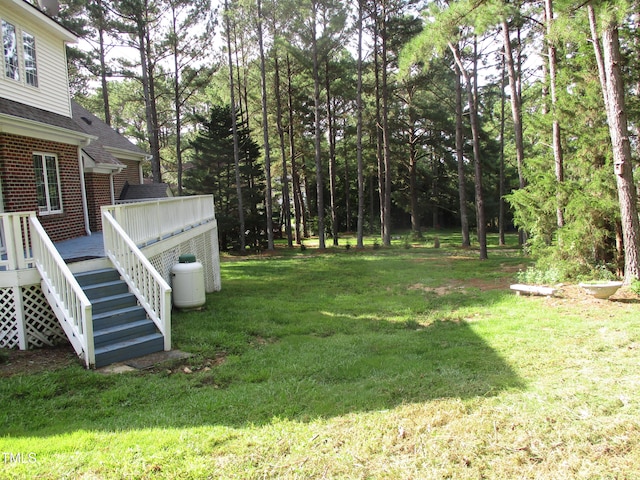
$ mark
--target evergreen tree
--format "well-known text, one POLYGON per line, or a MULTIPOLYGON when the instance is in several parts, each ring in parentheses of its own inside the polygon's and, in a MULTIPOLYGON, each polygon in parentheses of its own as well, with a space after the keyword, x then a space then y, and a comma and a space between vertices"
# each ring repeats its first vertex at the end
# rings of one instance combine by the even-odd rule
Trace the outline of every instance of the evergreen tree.
MULTIPOLYGON (((235 176, 232 120, 230 106, 212 106, 208 118, 199 117, 200 127, 196 136, 191 143, 193 159, 185 170, 184 187, 187 192, 193 194, 214 194, 221 249, 237 248, 239 235, 238 210, 238 201, 235 176)), ((266 238, 265 226, 264 197, 265 185, 263 172, 257 162, 260 155, 258 144, 252 140, 246 125, 237 119, 237 132, 239 147, 239 168, 242 185, 244 216, 247 234, 247 245, 260 249, 266 238)))

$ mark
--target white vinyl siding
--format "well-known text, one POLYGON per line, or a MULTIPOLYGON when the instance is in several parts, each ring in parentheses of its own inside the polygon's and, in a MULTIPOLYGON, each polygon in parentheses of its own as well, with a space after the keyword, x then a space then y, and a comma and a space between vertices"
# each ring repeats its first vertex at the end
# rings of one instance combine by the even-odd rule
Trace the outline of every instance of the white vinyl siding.
POLYGON ((5 54, 2 59, 2 68, 0 76, 0 96, 21 103, 65 116, 71 117, 69 86, 67 68, 65 39, 50 30, 44 28, 30 16, 21 15, 20 12, 4 10, 4 2, 0 1, 0 20, 14 26, 16 31, 17 50, 19 61, 19 80, 6 76, 5 54))
POLYGON ((33 154, 33 160, 35 175, 35 181, 38 205, 39 214, 49 214, 62 212, 62 206, 60 182, 57 156, 53 154, 37 152, 33 154))

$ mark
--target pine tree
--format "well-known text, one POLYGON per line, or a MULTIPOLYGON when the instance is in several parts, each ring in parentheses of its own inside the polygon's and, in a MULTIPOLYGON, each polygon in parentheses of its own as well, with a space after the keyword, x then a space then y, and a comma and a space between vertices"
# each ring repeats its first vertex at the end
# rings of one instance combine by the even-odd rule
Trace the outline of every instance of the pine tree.
MULTIPOLYGON (((239 231, 238 214, 238 201, 234 169, 233 132, 230 107, 212 106, 209 118, 199 118, 201 126, 196 137, 191 143, 193 150, 193 158, 185 173, 184 185, 187 192, 193 194, 213 194, 216 207, 221 248, 226 249, 238 246, 239 231)), ((255 248, 262 248, 262 244, 266 240, 264 228, 265 222, 264 199, 265 184, 263 172, 257 163, 260 153, 258 144, 252 140, 246 125, 237 120, 240 157, 240 174, 242 185, 245 227, 248 232, 247 244, 255 248)))

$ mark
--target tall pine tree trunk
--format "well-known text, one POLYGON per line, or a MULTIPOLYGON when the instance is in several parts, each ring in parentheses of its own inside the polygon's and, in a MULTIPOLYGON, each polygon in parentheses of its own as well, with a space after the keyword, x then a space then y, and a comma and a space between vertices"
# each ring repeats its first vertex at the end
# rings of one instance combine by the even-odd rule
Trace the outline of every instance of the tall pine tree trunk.
MULTIPOLYGON (((518 86, 518 76, 516 72, 511 45, 509 26, 507 20, 503 19, 502 23, 504 54, 510 90, 511 106, 514 129, 516 152, 517 166, 519 182, 519 188, 523 189, 526 185, 524 174, 524 147, 520 92, 518 86)), ((521 230, 520 235, 521 242, 524 243, 526 239, 526 235, 521 230)))
POLYGON ((182 196, 183 190, 183 172, 182 149, 182 119, 180 87, 180 72, 178 55, 177 16, 173 4, 171 9, 172 17, 172 26, 171 45, 174 63, 173 81, 174 109, 174 113, 176 125, 176 142, 175 151, 176 155, 177 183, 178 196, 182 196))
POLYGON ((389 108, 390 96, 387 70, 388 62, 388 39, 387 18, 388 14, 387 9, 387 0, 382 0, 383 9, 382 16, 382 27, 381 31, 382 49, 382 127, 383 149, 384 166, 385 176, 384 183, 385 187, 384 192, 384 204, 383 208, 385 212, 384 218, 383 239, 383 243, 386 247, 391 245, 391 160, 390 139, 389 116, 389 108))
MULTIPOLYGON (((352 205, 350 183, 351 185, 351 172, 349 164, 349 156, 347 142, 343 142, 344 173, 345 197, 345 231, 352 232, 352 205)), ((347 118, 343 117, 342 131, 345 136, 347 129, 347 118)))
POLYGON ((337 209, 336 186, 336 162, 335 139, 335 123, 331 106, 332 106, 329 71, 329 58, 327 57, 325 61, 325 83, 327 122, 327 135, 329 143, 329 172, 330 194, 331 225, 332 237, 334 246, 338 246, 338 222, 337 209))
POLYGON ((408 110, 407 141, 409 152, 409 163, 408 167, 409 185, 410 211, 412 235, 416 238, 421 237, 421 229, 420 214, 418 204, 417 166, 421 148, 419 145, 420 135, 416 130, 415 125, 418 120, 416 117, 416 111, 413 105, 415 88, 411 86, 407 85, 407 95, 404 102, 408 110))
POLYGON ((374 80, 375 102, 376 147, 376 155, 378 175, 377 177, 378 183, 379 210, 380 218, 381 239, 383 240, 385 235, 384 230, 386 224, 385 195, 385 168, 383 152, 383 138, 382 127, 381 86, 379 42, 379 30, 377 8, 377 3, 374 2, 374 17, 373 22, 374 30, 373 34, 374 50, 373 54, 374 60, 374 80))
POLYGON ((304 215, 305 209, 302 195, 298 170, 296 163, 295 133, 294 120, 293 94, 291 64, 288 53, 286 57, 287 74, 288 130, 289 150, 289 154, 291 161, 291 169, 294 204, 295 232, 295 241, 299 246, 302 242, 302 237, 301 226, 304 224, 306 230, 307 221, 304 215))
POLYGON ((326 249, 325 238, 324 211, 324 198, 323 169, 321 153, 320 104, 320 81, 318 51, 317 30, 318 0, 312 0, 312 51, 313 67, 314 97, 315 155, 316 183, 317 205, 317 216, 319 247, 320 251, 326 249))
POLYGON ((462 91, 461 73, 459 68, 456 64, 455 70, 456 110, 456 124, 455 139, 458 174, 458 186, 460 215, 462 242, 462 247, 470 247, 470 240, 466 190, 465 168, 464 161, 464 143, 463 120, 462 91))
POLYGON ((499 174, 499 211, 498 218, 499 240, 499 246, 505 246, 505 202, 504 197, 506 188, 505 187, 505 107, 506 101, 504 92, 506 87, 506 61, 503 57, 501 74, 500 117, 500 151, 499 174))
POLYGON ((240 169, 240 156, 238 135, 234 80, 234 73, 231 44, 230 13, 227 0, 225 0, 224 8, 225 12, 225 26, 228 58, 231 112, 231 116, 234 154, 234 167, 238 214, 239 236, 239 246, 240 252, 244 253, 246 248, 244 211, 243 202, 243 196, 240 169))
POLYGON ((612 22, 605 27, 602 36, 607 94, 609 105, 607 109, 609 127, 612 145, 614 161, 614 166, 620 209, 625 257, 624 281, 628 284, 634 280, 640 278, 640 224, 638 216, 636 187, 633 178, 633 168, 624 97, 624 88, 621 71, 621 67, 623 63, 620 53, 617 25, 612 22))
POLYGON ((477 232, 480 248, 480 259, 488 259, 486 236, 487 228, 485 216, 484 201, 482 181, 482 168, 480 150, 480 127, 477 112, 477 97, 474 93, 474 85, 472 81, 472 75, 475 76, 477 57, 476 50, 474 47, 474 69, 472 74, 469 74, 464 67, 458 46, 449 43, 449 47, 453 54, 456 62, 464 80, 466 88, 470 122, 473 140, 475 203, 476 207, 477 232))
POLYGON ((556 85, 557 75, 557 57, 556 48, 552 40, 552 33, 554 17, 552 0, 545 0, 545 9, 547 40, 547 45, 549 70, 549 78, 551 101, 552 127, 552 140, 556 180, 558 185, 556 215, 558 228, 564 227, 564 207, 561 192, 561 186, 564 181, 564 163, 562 146, 561 141, 561 130, 557 112, 557 89, 556 85))
POLYGON ((416 146, 416 137, 414 129, 410 127, 409 138, 409 184, 410 206, 411 227, 413 236, 418 239, 421 235, 421 228, 419 211, 418 206, 417 168, 418 158, 418 154, 416 146))
POLYGON ((265 196, 266 220, 268 250, 274 250, 273 219, 272 183, 271 174, 271 170, 270 149, 268 123, 267 100, 266 71, 262 26, 262 17, 261 0, 257 0, 258 16, 258 37, 260 56, 260 66, 261 82, 262 116, 263 143, 264 147, 264 163, 266 186, 265 196))
POLYGON ((599 73, 607 115, 612 146, 614 166, 620 210, 624 256, 624 282, 628 284, 634 280, 640 278, 640 224, 638 216, 636 188, 633 179, 631 149, 628 133, 628 127, 624 97, 624 86, 620 69, 623 62, 621 58, 617 23, 612 18, 606 22, 602 35, 602 48, 598 37, 595 12, 591 1, 587 6, 592 35, 592 40, 599 69, 599 73))
POLYGON ((100 76, 102 92, 102 99, 104 104, 105 122, 107 125, 111 125, 111 117, 107 76, 105 41, 104 37, 105 31, 105 8, 103 4, 103 0, 96 0, 98 12, 98 24, 97 26, 98 30, 99 52, 100 76))
POLYGON ((146 126, 150 150, 152 156, 151 161, 153 181, 159 184, 162 180, 161 175, 160 162, 159 143, 157 127, 157 121, 153 121, 158 116, 154 114, 155 108, 154 88, 152 88, 151 71, 148 57, 146 24, 140 13, 137 17, 137 22, 140 60, 141 64, 143 95, 145 103, 145 112, 146 126))
POLYGON ((282 168, 282 200, 283 218, 288 247, 293 247, 293 241, 291 219, 291 211, 289 185, 289 179, 286 155, 286 149, 284 135, 284 129, 282 121, 283 112, 282 111, 282 103, 280 85, 280 73, 278 53, 277 49, 273 47, 274 65, 274 85, 276 105, 276 120, 281 154, 282 168))
POLYGON ((362 151, 362 125, 363 121, 362 110, 362 84, 363 64, 362 53, 363 31, 363 4, 364 0, 358 0, 358 52, 356 105, 357 111, 357 167, 358 189, 358 209, 357 232, 357 248, 363 248, 364 220, 364 208, 365 204, 364 189, 364 169, 362 151))

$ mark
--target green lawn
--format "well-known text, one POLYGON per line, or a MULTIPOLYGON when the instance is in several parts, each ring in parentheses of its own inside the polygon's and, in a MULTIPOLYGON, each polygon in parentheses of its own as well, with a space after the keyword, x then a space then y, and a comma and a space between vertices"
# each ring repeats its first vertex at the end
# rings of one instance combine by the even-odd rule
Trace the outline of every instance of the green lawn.
POLYGON ((279 247, 275 254, 243 258, 226 258, 222 265, 223 291, 209 295, 204 311, 173 314, 174 347, 195 354, 192 358, 143 372, 108 375, 83 369, 80 364, 47 372, 0 379, 0 478, 417 478, 640 478, 640 326, 637 300, 595 301, 568 286, 560 298, 517 297, 507 289, 518 269, 528 265, 510 239, 510 248, 498 247, 492 236, 488 261, 478 261, 476 250, 460 250, 458 236, 441 234, 441 249, 432 249, 433 239, 411 245, 399 238, 391 248, 374 249, 370 241, 365 250, 339 248, 320 253, 312 247, 290 251, 279 247))

